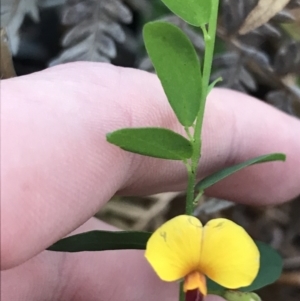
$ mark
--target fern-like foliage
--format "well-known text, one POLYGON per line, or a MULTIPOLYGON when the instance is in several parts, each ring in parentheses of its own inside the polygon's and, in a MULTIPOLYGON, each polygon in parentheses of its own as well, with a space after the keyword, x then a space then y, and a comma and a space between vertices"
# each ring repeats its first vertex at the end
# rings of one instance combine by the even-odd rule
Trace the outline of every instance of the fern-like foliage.
POLYGON ((257 0, 247 0, 237 2, 233 0, 222 0, 221 11, 218 35, 225 43, 230 50, 215 59, 215 69, 217 70, 213 77, 223 76, 222 86, 246 92, 254 92, 260 84, 264 86, 268 86, 270 90, 265 96, 266 101, 291 114, 295 114, 295 106, 300 103, 300 91, 295 79, 300 75, 299 44, 292 39, 283 28, 281 24, 293 22, 294 18, 291 9, 300 6, 300 0, 291 0, 285 8, 265 24, 245 35, 239 35, 238 32, 246 17, 257 3, 257 0), (231 52, 231 64, 229 57, 231 52))
POLYGON ((37 3, 38 0, 1 0, 1 27, 5 28, 7 35, 9 39, 10 47, 13 54, 17 53, 19 46, 19 30, 22 24, 26 14, 29 14, 33 20, 37 22, 39 19, 39 15, 37 3))
POLYGON ((65 2, 65 0, 38 0, 38 3, 39 7, 43 8, 47 8, 51 7, 60 6, 64 4, 65 2))
POLYGON ((298 84, 297 86, 297 79, 300 78, 300 43, 289 39, 279 48, 274 58, 273 71, 277 80, 275 90, 271 90, 266 96, 266 100, 270 103, 282 110, 287 112, 290 114, 296 114, 300 109, 300 89, 298 84))
POLYGON ((107 62, 116 57, 117 52, 115 42, 123 43, 125 40, 125 34, 120 23, 130 23, 132 19, 132 12, 119 0, 66 0, 62 13, 62 23, 69 28, 62 41, 62 45, 64 49, 60 55, 49 64, 52 65, 75 61, 92 61, 107 62))
POLYGON ((151 15, 152 11, 152 2, 148 0, 123 0, 131 9, 138 12, 142 15, 146 17, 148 17, 151 15))

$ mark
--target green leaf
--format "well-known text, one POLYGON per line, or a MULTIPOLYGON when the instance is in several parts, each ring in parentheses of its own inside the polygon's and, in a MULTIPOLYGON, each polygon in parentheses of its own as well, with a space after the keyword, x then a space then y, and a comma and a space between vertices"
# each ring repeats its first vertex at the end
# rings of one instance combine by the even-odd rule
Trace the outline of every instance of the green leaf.
POLYGON ((190 158, 193 152, 193 147, 189 140, 178 134, 170 130, 162 128, 126 128, 107 134, 107 141, 120 147, 125 150, 143 155, 159 158, 174 160, 182 160, 190 158))
POLYGON ((169 23, 163 22, 150 22, 144 26, 143 34, 146 48, 149 55, 166 94, 169 102, 179 121, 182 125, 188 127, 192 125, 196 117, 199 110, 201 95, 201 69, 199 59, 195 50, 191 42, 183 32, 177 27, 169 23))
POLYGON ((239 291, 247 292, 251 292, 257 290, 270 284, 276 281, 280 276, 282 272, 283 265, 283 261, 281 257, 276 250, 275 250, 268 245, 262 242, 255 241, 260 252, 260 267, 259 272, 255 280, 250 286, 241 288, 240 287, 239 291))
POLYGON ((219 296, 223 296, 226 290, 224 287, 215 282, 209 278, 207 276, 207 288, 208 294, 219 295, 219 296))
POLYGON ((211 0, 161 0, 170 10, 181 18, 188 23, 195 26, 200 26, 208 23, 210 17, 211 9, 211 0))
POLYGON ((227 177, 240 170, 252 165, 266 162, 275 161, 285 161, 286 157, 284 154, 278 153, 275 153, 266 155, 251 159, 245 162, 229 167, 214 173, 203 179, 199 182, 198 182, 196 186, 196 190, 201 191, 202 191, 222 180, 227 177))
POLYGON ((256 293, 250 292, 244 292, 229 290, 228 290, 224 293, 223 297, 228 301, 261 301, 261 299, 256 293))
POLYGON ((208 90, 207 95, 209 94, 216 85, 218 83, 223 81, 223 78, 221 77, 219 77, 211 83, 208 87, 208 90))
POLYGON ((151 234, 147 232, 122 231, 118 232, 104 231, 91 231, 67 237, 60 240, 48 248, 47 250, 53 251, 66 252, 98 251, 112 250, 127 249, 140 249, 144 250, 146 248, 146 244, 151 234))

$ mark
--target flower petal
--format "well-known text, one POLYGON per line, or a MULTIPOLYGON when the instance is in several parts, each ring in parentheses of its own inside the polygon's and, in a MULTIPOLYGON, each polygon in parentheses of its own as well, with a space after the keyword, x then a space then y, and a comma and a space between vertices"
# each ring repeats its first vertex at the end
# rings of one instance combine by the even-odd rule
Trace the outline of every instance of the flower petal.
POLYGON ((220 218, 212 220, 205 225, 203 233, 203 240, 201 258, 199 266, 199 270, 205 274, 210 278, 224 287, 234 289, 250 285, 258 274, 260 253, 255 243, 245 230, 230 220, 220 218))
POLYGON ((183 289, 185 293, 186 292, 190 290, 193 290, 198 289, 201 293, 201 294, 205 296, 207 295, 207 291, 206 278, 204 275, 197 271, 196 271, 189 274, 185 277, 183 289))
POLYGON ((164 224, 154 232, 148 241, 147 244, 145 256, 155 271, 162 280, 167 281, 173 281, 181 279, 198 268, 200 259, 200 252, 203 227, 200 221, 195 217, 184 215, 180 215, 170 220, 164 224))

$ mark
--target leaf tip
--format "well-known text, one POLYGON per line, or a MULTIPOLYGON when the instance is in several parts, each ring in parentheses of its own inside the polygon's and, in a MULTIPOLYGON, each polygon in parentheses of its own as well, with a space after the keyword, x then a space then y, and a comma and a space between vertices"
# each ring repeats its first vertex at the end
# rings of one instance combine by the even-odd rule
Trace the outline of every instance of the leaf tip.
POLYGON ((280 156, 281 154, 281 161, 285 162, 287 157, 286 154, 281 153, 280 156))
POLYGON ((110 133, 106 133, 106 141, 111 142, 109 143, 113 143, 113 140, 114 132, 108 132, 110 133))

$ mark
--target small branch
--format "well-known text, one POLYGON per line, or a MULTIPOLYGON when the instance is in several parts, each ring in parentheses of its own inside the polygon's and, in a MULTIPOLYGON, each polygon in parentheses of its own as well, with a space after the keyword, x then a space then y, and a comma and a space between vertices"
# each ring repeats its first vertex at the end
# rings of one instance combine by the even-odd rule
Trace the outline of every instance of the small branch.
POLYGON ((299 287, 300 285, 300 272, 288 272, 290 273, 285 273, 279 278, 278 282, 279 284, 283 284, 293 286, 299 287))
POLYGON ((194 191, 196 175, 195 174, 195 170, 192 165, 192 164, 187 163, 186 165, 188 176, 188 183, 186 201, 186 209, 185 213, 188 215, 192 215, 194 210, 194 191))
POLYGON ((16 76, 16 75, 13 64, 12 57, 9 45, 8 36, 7 38, 6 32, 4 28, 1 28, 0 31, 1 46, 0 51, 1 55, 0 64, 0 78, 3 79, 11 78, 16 76))
POLYGON ((284 269, 296 269, 300 268, 300 256, 296 257, 294 257, 285 259, 284 262, 284 269))
POLYGON ((181 281, 179 287, 179 301, 185 301, 185 294, 183 288, 183 281, 181 281))
MULTIPOLYGON (((273 69, 272 68, 268 69, 268 70, 261 67, 259 63, 252 59, 250 65, 248 62, 247 64, 250 70, 261 76, 271 87, 276 88, 276 89, 281 88, 288 92, 293 96, 296 101, 300 103, 300 92, 298 87, 296 86, 292 86, 285 82, 284 78, 276 76, 273 69)), ((224 41, 232 45, 236 50, 241 52, 243 53, 242 45, 240 41, 234 36, 230 36, 228 37, 224 31, 225 30, 219 29, 218 32, 218 37, 222 39, 224 41)))
POLYGON ((205 26, 201 26, 204 35, 205 43, 205 48, 201 87, 202 87, 199 112, 198 113, 194 130, 192 144, 193 142, 193 154, 191 160, 191 164, 187 165, 188 175, 187 200, 186 198, 186 214, 192 215, 194 210, 194 192, 196 181, 198 163, 201 156, 201 148, 202 144, 201 137, 205 107, 206 100, 208 92, 214 52, 215 41, 217 29, 218 12, 219 4, 219 0, 213 0, 211 4, 211 13, 209 22, 208 27, 208 32, 205 26))

